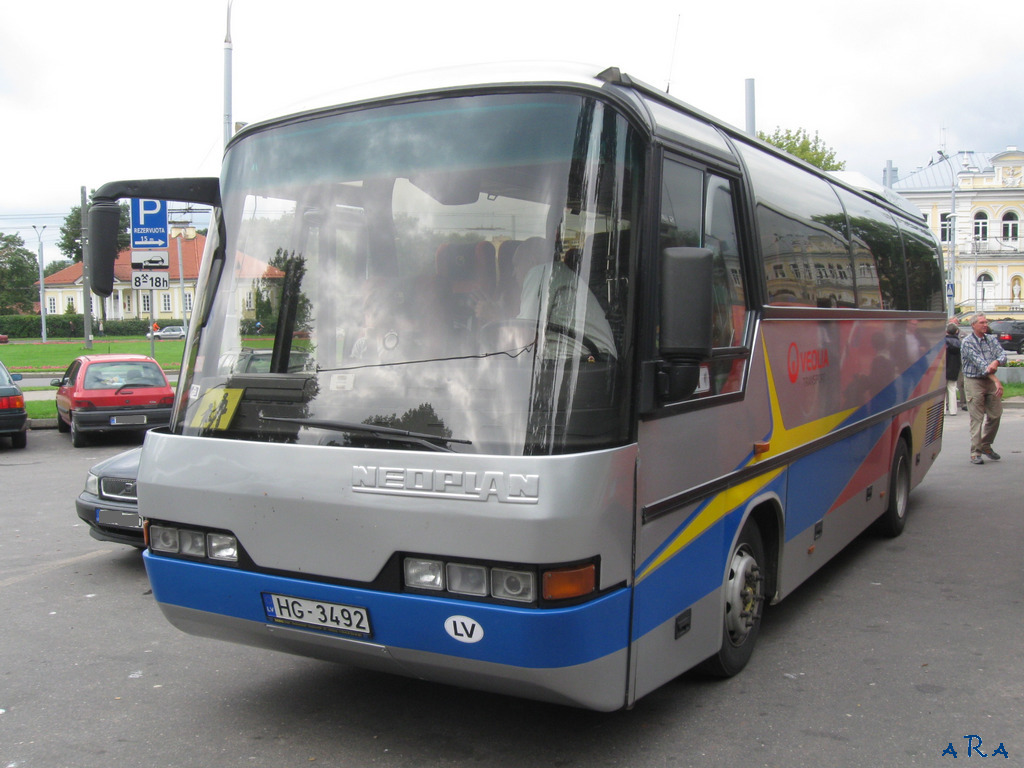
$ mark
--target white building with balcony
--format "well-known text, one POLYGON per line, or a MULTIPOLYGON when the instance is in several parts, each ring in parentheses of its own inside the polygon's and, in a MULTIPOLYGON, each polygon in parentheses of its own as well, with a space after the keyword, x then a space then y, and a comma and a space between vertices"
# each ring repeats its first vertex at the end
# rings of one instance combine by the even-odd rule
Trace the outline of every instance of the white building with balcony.
POLYGON ((956 312, 984 311, 992 318, 1009 317, 1024 318, 1024 250, 1021 238, 1021 226, 1024 221, 1024 152, 1009 146, 1005 151, 993 154, 964 151, 938 158, 933 163, 899 178, 896 171, 886 184, 918 206, 943 245, 947 283, 953 285, 956 312))

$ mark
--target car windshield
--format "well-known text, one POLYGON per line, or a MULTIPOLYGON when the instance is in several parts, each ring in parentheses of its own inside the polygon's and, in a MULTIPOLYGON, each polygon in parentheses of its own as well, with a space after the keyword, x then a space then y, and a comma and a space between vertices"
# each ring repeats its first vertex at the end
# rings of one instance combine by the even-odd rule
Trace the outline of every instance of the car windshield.
POLYGON ((520 454, 575 451, 621 444, 628 439, 630 341, 635 259, 631 235, 643 156, 638 134, 620 114, 599 100, 578 95, 550 93, 502 93, 408 102, 297 118, 253 133, 229 148, 220 185, 224 203, 204 265, 201 326, 186 357, 185 398, 179 401, 172 428, 181 433, 246 439, 520 454), (405 440, 402 431, 427 437, 405 440))
POLYGON ((0 365, 0 386, 13 386, 14 382, 7 370, 3 365, 0 365))
POLYGON ((86 368, 83 384, 83 390, 103 390, 116 388, 124 386, 157 386, 162 387, 166 385, 165 379, 158 365, 152 362, 140 361, 134 362, 104 362, 92 363, 86 368))

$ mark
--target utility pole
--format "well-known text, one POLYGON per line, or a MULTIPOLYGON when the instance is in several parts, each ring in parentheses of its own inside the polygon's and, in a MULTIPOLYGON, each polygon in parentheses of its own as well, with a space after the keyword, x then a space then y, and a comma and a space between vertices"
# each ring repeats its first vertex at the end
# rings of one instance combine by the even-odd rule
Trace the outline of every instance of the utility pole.
POLYGON ((196 236, 196 231, 189 221, 170 221, 171 228, 170 233, 171 237, 177 241, 177 258, 179 278, 180 303, 183 322, 187 331, 190 321, 186 314, 185 298, 186 300, 183 265, 182 246, 182 240, 193 240, 196 236))
POLYGON ((45 302, 44 271, 42 233, 46 228, 46 224, 39 228, 35 225, 31 225, 36 232, 38 241, 39 294, 41 322, 42 343, 47 343, 46 311, 45 302))
POLYGON ((227 12, 226 35, 224 42, 224 110, 223 141, 225 148, 232 137, 232 46, 230 24, 231 26, 231 10, 232 0, 227 1, 227 12))
MULTIPOLYGON (((938 150, 939 157, 948 163, 951 180, 950 184, 951 210, 949 217, 949 225, 948 229, 949 239, 947 250, 948 256, 948 275, 947 279, 953 286, 953 296, 948 297, 947 317, 954 317, 956 308, 956 301, 955 297, 957 277, 956 270, 957 245, 956 243, 957 229, 956 194, 958 182, 958 177, 951 158, 942 150, 938 150)), ((975 309, 977 312, 977 295, 975 301, 975 309)))
POLYGON ((91 306, 92 302, 91 285, 89 266, 88 229, 87 223, 88 219, 87 196, 86 186, 81 186, 81 238, 83 257, 83 305, 84 327, 84 347, 88 350, 92 350, 92 315, 91 306))

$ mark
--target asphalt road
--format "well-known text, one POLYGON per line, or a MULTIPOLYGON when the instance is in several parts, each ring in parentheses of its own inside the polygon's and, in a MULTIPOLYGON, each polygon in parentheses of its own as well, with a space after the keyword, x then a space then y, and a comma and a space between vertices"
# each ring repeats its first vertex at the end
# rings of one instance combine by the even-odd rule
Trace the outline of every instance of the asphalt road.
POLYGON ((132 446, 132 441, 107 441, 76 451, 57 431, 32 431, 26 450, 0 449, 0 768, 109 768, 113 766, 235 767, 358 766, 623 766, 627 768, 678 766, 907 766, 1024 765, 1024 662, 1021 651, 1024 522, 1019 481, 1024 474, 1024 410, 1007 410, 997 444, 1004 460, 978 467, 968 464, 967 414, 946 421, 945 449, 926 481, 914 493, 906 532, 895 541, 863 536, 784 602, 768 610, 760 643, 749 667, 738 677, 719 683, 686 675, 641 700, 633 711, 598 714, 430 684, 186 636, 166 623, 152 599, 138 552, 126 547, 94 541, 75 517, 73 502, 91 463, 132 446))

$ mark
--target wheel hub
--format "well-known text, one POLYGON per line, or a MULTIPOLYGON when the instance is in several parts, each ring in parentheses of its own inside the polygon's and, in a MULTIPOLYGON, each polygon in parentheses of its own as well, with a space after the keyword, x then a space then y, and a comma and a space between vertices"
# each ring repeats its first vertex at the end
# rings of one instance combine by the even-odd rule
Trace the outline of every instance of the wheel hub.
POLYGON ((748 549, 742 547, 734 553, 730 568, 730 574, 725 586, 726 608, 725 619, 726 629, 730 642, 734 645, 741 645, 759 618, 763 601, 763 578, 760 567, 748 549))

